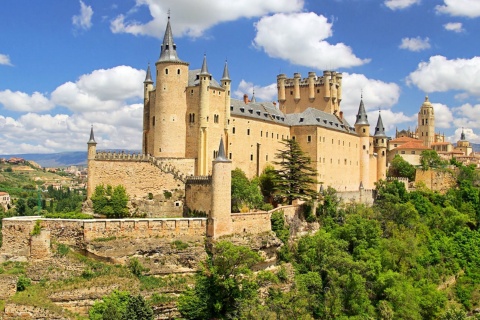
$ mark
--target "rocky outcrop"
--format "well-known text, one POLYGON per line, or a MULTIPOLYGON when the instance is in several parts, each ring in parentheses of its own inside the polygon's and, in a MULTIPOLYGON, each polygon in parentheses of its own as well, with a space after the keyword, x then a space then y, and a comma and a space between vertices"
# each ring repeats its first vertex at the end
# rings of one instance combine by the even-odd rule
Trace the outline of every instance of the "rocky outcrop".
POLYGON ((14 303, 6 303, 2 320, 30 319, 51 320, 69 320, 70 318, 63 315, 56 314, 48 310, 41 308, 33 306, 13 304, 14 303))

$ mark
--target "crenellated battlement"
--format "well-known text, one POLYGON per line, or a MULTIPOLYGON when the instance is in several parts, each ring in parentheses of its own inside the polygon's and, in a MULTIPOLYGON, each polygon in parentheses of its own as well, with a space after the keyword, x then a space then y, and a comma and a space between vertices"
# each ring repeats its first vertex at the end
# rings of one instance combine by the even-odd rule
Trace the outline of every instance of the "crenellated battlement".
POLYGON ((186 182, 188 184, 211 184, 212 180, 212 176, 188 176, 186 182))

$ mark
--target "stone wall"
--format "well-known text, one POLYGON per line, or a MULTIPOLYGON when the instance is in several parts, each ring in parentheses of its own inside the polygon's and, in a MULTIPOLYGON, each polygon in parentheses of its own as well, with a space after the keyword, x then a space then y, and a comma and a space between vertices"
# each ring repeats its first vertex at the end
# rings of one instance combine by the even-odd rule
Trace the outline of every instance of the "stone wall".
POLYGON ((202 176, 200 177, 194 177, 188 178, 185 188, 185 207, 190 210, 194 209, 198 211, 202 211, 209 215, 212 205, 212 197, 211 176, 202 176))
POLYGON ((361 191, 357 191, 337 192, 338 197, 344 202, 347 203, 355 202, 360 203, 371 205, 373 204, 375 197, 375 190, 365 190, 361 191))
POLYGON ((456 185, 456 175, 454 171, 438 170, 428 170, 424 171, 421 169, 417 169, 416 172, 415 182, 416 184, 420 182, 425 183, 426 187, 433 191, 437 191, 441 193, 445 193, 449 189, 456 185))
POLYGON ((2 320, 27 319, 38 319, 61 320, 66 320, 70 319, 66 316, 55 314, 45 309, 33 306, 22 305, 7 303, 5 306, 5 308, 2 320))
POLYGON ((271 231, 271 222, 270 218, 271 214, 270 212, 255 212, 251 213, 231 213, 232 221, 232 227, 233 233, 240 234, 244 233, 251 234, 256 234, 271 231))
POLYGON ((16 287, 18 276, 14 275, 8 275, 0 274, 0 300, 5 300, 12 296, 16 293, 16 287))

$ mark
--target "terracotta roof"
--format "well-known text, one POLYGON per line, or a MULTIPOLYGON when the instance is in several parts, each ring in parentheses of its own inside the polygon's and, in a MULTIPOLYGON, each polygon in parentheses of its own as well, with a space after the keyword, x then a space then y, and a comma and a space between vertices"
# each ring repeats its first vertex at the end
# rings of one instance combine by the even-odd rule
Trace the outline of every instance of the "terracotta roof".
POLYGON ((6 192, 1 192, 0 190, 0 195, 8 195, 8 193, 6 192))
POLYGON ((430 145, 448 145, 452 143, 449 142, 435 142, 430 145))
POLYGON ((420 143, 422 142, 418 139, 413 138, 409 137, 399 137, 401 138, 397 138, 389 141, 390 143, 401 142, 420 142, 420 143))
POLYGON ((412 141, 405 143, 394 149, 394 150, 405 149, 412 149, 422 150, 426 150, 431 149, 423 145, 421 141, 412 141))

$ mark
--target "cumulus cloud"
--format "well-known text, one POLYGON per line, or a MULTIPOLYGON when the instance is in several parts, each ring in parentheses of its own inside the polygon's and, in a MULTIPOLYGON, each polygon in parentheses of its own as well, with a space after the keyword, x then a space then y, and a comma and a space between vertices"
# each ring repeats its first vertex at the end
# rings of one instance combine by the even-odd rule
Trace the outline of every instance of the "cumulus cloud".
POLYGON ((418 0, 386 0, 384 3, 389 9, 394 10, 404 9, 409 7, 415 4, 418 4, 422 1, 418 0))
POLYGON ((275 83, 262 87, 254 84, 252 82, 248 82, 242 79, 239 84, 237 90, 234 91, 234 96, 240 99, 242 99, 245 93, 249 96, 250 100, 254 91, 255 97, 257 101, 277 101, 277 84, 275 83))
POLYGON ((42 93, 34 92, 31 96, 26 93, 18 91, 13 92, 7 89, 8 90, 0 91, 0 102, 6 109, 14 111, 23 112, 40 112, 49 110, 53 108, 54 104, 46 97, 42 93))
POLYGON ((475 57, 471 59, 456 59, 450 60, 445 57, 436 55, 438 56, 432 56, 428 62, 421 62, 416 70, 407 76, 407 84, 414 85, 425 92, 443 92, 451 90, 456 90, 463 91, 471 95, 480 96, 480 82, 477 80, 480 73, 480 57, 475 57))
POLYGON ((136 35, 147 35, 162 38, 165 26, 167 13, 170 9, 176 22, 173 31, 175 35, 187 35, 191 37, 198 37, 203 35, 205 31, 213 26, 223 22, 234 21, 241 18, 251 18, 258 17, 273 13, 288 12, 297 12, 303 9, 304 0, 265 0, 261 1, 253 0, 234 1, 226 0, 199 0, 195 1, 185 0, 167 0, 163 1, 149 0, 136 0, 136 5, 134 9, 124 14, 118 15, 111 23, 110 28, 113 33, 128 33, 136 35), (130 17, 138 8, 144 6, 148 7, 152 19, 147 22, 140 22, 130 17))
POLYGON ((3 65, 12 66, 9 56, 4 54, 0 54, 0 65, 3 65))
POLYGON ((465 128, 460 127, 455 130, 455 131, 453 135, 448 137, 448 140, 454 143, 461 139, 460 138, 462 131, 464 132, 466 140, 472 143, 480 143, 480 136, 476 134, 472 128, 464 127, 465 128))
POLYGON ((87 6, 84 2, 80 0, 80 12, 78 15, 74 15, 72 18, 72 22, 75 27, 79 29, 87 30, 91 28, 92 26, 92 22, 91 20, 94 12, 91 6, 87 6))
POLYGON ((124 104, 124 100, 139 98, 143 97, 143 89, 142 84, 145 77, 145 71, 132 68, 128 66, 118 66, 113 68, 96 70, 89 74, 83 75, 74 83, 68 82, 56 88, 52 93, 52 101, 56 104, 66 107, 75 112, 88 111, 105 111, 114 110, 120 107, 124 104))
POLYGON ((444 29, 448 31, 452 31, 458 33, 460 33, 464 31, 462 23, 458 22, 453 23, 452 21, 452 23, 448 23, 443 25, 444 29))
POLYGON ((471 18, 475 18, 480 17, 480 2, 477 0, 444 0, 444 5, 437 5, 435 8, 438 13, 447 14, 453 16, 461 16, 471 18))
POLYGON ((452 112, 447 105, 446 105, 439 103, 432 103, 432 105, 434 110, 435 118, 435 127, 438 128, 450 128, 454 118, 452 112))
POLYGON ((423 39, 419 37, 415 37, 417 38, 403 38, 399 48, 408 50, 416 52, 428 49, 431 47, 429 38, 427 37, 423 39))
POLYGON ((369 59, 360 59, 353 54, 352 49, 343 43, 331 44, 324 40, 332 36, 332 25, 324 16, 311 13, 277 14, 263 18, 255 24, 257 33, 253 42, 254 47, 264 50, 270 57, 285 59, 294 64, 321 69, 333 68, 333 69, 359 66, 369 62, 369 59))

